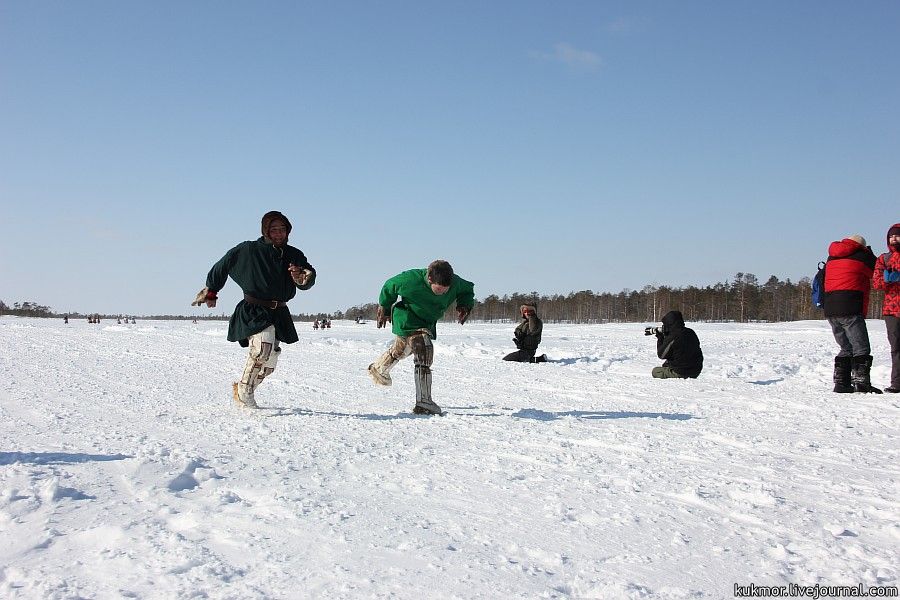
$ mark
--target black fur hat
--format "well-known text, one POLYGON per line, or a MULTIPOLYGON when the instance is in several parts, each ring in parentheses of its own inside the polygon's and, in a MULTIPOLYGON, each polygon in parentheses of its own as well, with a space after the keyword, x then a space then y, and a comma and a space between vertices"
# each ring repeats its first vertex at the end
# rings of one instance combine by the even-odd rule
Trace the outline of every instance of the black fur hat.
POLYGON ((887 235, 888 241, 891 236, 891 235, 900 234, 900 224, 894 224, 888 231, 887 235))
POLYGON ((267 239, 269 240, 268 231, 273 221, 280 220, 284 222, 289 236, 292 226, 287 217, 278 211, 269 211, 262 217, 261 226, 261 234, 267 239))

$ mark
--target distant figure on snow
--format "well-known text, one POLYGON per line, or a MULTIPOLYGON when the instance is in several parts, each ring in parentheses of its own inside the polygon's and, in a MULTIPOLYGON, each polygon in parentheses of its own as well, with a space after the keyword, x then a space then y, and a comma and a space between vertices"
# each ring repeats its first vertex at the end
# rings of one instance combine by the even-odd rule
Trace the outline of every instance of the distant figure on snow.
POLYGON ((531 363, 546 362, 547 358, 545 354, 535 358, 536 351, 541 341, 542 331, 542 321, 536 316, 536 304, 522 304, 520 309, 522 321, 515 329, 513 341, 518 350, 507 355, 502 360, 531 363))
POLYGON ((900 223, 896 223, 889 228, 887 235, 888 252, 879 256, 876 262, 873 278, 873 288, 884 291, 883 316, 890 346, 892 366, 891 373, 891 383, 884 391, 891 393, 900 393, 900 223))
POLYGON ((435 260, 425 269, 414 269, 403 272, 387 280, 380 291, 377 313, 377 328, 383 328, 388 321, 392 321, 392 332, 397 336, 390 348, 368 367, 368 374, 377 385, 389 386, 392 382, 389 372, 401 360, 413 353, 416 396, 416 401, 413 412, 417 414, 441 414, 441 408, 431 399, 433 350, 432 340, 436 338, 436 324, 450 305, 456 302, 457 322, 464 325, 474 305, 474 285, 454 273, 451 265, 445 260, 435 260))
POLYGON ((840 350, 834 361, 834 392, 841 393, 862 392, 882 393, 880 389, 871 386, 870 371, 873 360, 865 319, 867 313, 876 257, 861 235, 853 235, 830 244, 825 268, 824 285, 824 312, 840 350))
POLYGON ((662 317, 662 327, 656 329, 655 334, 657 338, 657 353, 659 358, 665 361, 662 366, 653 368, 651 373, 653 378, 696 378, 700 375, 703 365, 703 356, 699 340, 694 330, 686 327, 681 311, 671 311, 662 317))
POLYGON ((280 341, 290 345, 299 339, 287 304, 295 295, 297 290, 308 290, 315 284, 316 272, 301 250, 287 244, 292 227, 287 217, 277 211, 269 211, 262 218, 261 229, 262 236, 255 240, 242 242, 227 252, 211 269, 206 280, 206 286, 199 292, 192 305, 206 304, 210 309, 216 306, 217 292, 223 288, 229 276, 240 286, 245 297, 238 303, 230 320, 227 339, 238 342, 243 347, 251 347, 241 380, 232 384, 234 401, 244 407, 257 408, 254 393, 260 382, 274 371, 280 351, 280 341))

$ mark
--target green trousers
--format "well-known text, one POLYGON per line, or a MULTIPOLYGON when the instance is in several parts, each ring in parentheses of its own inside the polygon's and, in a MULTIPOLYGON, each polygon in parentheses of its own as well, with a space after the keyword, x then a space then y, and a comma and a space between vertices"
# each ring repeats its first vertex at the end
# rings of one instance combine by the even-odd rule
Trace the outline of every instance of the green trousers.
POLYGON ((664 379, 669 378, 685 378, 679 374, 670 367, 654 367, 651 373, 653 378, 660 378, 664 379))

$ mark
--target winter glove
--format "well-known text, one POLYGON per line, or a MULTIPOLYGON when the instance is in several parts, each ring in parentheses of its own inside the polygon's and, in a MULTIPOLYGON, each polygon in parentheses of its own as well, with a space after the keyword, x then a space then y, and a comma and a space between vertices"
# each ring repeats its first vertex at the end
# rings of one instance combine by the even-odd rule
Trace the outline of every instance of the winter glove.
POLYGON ((886 269, 884 272, 884 279, 885 283, 900 283, 900 271, 896 270, 890 270, 886 269))
POLYGON ((387 322, 391 321, 390 314, 386 313, 383 307, 379 305, 377 309, 377 328, 381 328, 385 327, 387 322))
POLYGON ((288 268, 288 270, 294 282, 298 286, 303 286, 307 284, 312 275, 312 271, 308 269, 303 269, 291 263, 288 268))
POLYGON ((471 311, 471 307, 457 307, 457 311, 458 317, 457 322, 461 325, 465 323, 469 316, 471 311))
POLYGON ((205 303, 208 307, 212 308, 216 306, 217 295, 215 291, 210 291, 207 286, 199 291, 191 305, 192 306, 199 306, 205 303))

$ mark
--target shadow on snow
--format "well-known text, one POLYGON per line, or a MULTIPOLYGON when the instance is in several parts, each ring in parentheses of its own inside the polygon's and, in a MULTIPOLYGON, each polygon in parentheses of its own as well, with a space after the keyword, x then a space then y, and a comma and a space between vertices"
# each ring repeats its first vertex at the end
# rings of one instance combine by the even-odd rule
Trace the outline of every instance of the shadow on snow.
MULTIPOLYGON (((507 416, 545 421, 550 421, 566 417, 573 417, 583 419, 613 419, 640 418, 659 419, 675 421, 684 421, 696 418, 690 414, 676 413, 613 412, 605 411, 575 411, 549 412, 536 409, 523 409, 511 414, 497 413, 450 413, 472 417, 502 417, 507 416)), ((262 410, 273 411, 264 415, 266 417, 293 416, 322 416, 346 418, 354 418, 379 421, 384 420, 416 419, 429 418, 435 415, 418 415, 411 413, 386 414, 364 413, 346 413, 327 411, 317 411, 308 409, 279 407, 261 407, 262 410)), ((452 410, 472 409, 476 407, 447 407, 452 410)))
POLYGON ((411 412, 407 413, 399 413, 391 415, 386 414, 364 413, 345 413, 329 411, 321 411, 299 408, 277 407, 271 407, 261 406, 259 410, 266 411, 271 411, 263 414, 264 417, 297 416, 322 416, 348 418, 355 418, 367 420, 388 420, 428 418, 435 415, 418 415, 411 412))
POLYGON ((7 465, 17 463, 23 463, 41 465, 82 463, 99 461, 97 462, 123 460, 128 459, 133 457, 129 455, 118 454, 110 455, 98 455, 79 453, 35 452, 0 452, 0 465, 7 465))
POLYGON ((544 421, 549 421, 558 419, 564 417, 574 417, 584 419, 613 419, 640 418, 659 419, 677 421, 683 421, 695 418, 691 415, 682 413, 626 412, 592 411, 574 411, 552 412, 543 411, 538 409, 523 409, 511 415, 511 417, 532 419, 544 421))
POLYGON ((573 357, 554 359, 549 357, 546 361, 547 364, 559 364, 567 366, 582 363, 606 362, 610 364, 617 362, 623 362, 627 361, 631 358, 626 356, 618 357, 581 356, 583 357, 573 357))
POLYGON ((750 384, 757 385, 770 385, 784 381, 783 376, 782 378, 767 380, 751 381, 750 384))

